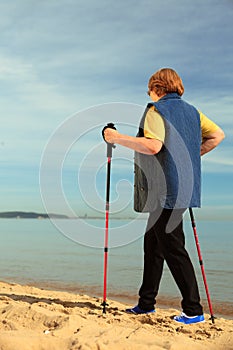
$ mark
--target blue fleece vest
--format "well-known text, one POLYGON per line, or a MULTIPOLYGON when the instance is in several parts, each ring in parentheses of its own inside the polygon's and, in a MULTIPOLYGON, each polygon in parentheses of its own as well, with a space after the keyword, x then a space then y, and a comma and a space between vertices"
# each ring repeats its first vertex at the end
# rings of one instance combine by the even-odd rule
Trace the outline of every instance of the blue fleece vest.
POLYGON ((134 198, 134 209, 139 212, 151 212, 155 210, 158 205, 168 209, 179 208, 200 207, 201 179, 200 149, 201 141, 200 115, 196 108, 181 99, 177 93, 169 93, 157 102, 148 104, 140 123, 138 137, 144 136, 143 128, 147 111, 153 105, 164 119, 165 127, 165 139, 164 144, 160 152, 156 155, 145 155, 135 151, 135 175, 134 198))

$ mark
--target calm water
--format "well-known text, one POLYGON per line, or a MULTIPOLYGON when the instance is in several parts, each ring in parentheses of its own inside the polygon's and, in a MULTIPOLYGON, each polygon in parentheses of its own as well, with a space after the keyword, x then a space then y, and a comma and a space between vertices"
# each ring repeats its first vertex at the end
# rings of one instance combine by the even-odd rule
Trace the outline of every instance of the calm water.
MULTIPOLYGON (((97 296, 102 296, 103 269, 103 249, 91 248, 76 243, 61 234, 49 220, 18 219, 0 219, 0 280, 21 283, 29 283, 46 287, 70 290, 97 296)), ((226 307, 233 304, 233 273, 232 269, 233 263, 232 245, 233 247, 232 222, 211 222, 199 221, 197 225, 199 238, 207 280, 212 302, 220 303, 226 307)), ((143 241, 142 237, 134 242, 118 248, 111 248, 109 252, 108 275, 108 294, 123 299, 132 296, 136 302, 137 292, 141 282, 142 272, 142 251, 143 241)), ((185 221, 186 244, 195 268, 202 298, 206 299, 193 233, 190 223, 185 221)), ((160 289, 159 295, 171 298, 181 297, 166 265, 160 289)), ((143 233, 146 222, 140 219, 137 223, 143 233)), ((119 221, 115 224, 120 226, 119 221)))

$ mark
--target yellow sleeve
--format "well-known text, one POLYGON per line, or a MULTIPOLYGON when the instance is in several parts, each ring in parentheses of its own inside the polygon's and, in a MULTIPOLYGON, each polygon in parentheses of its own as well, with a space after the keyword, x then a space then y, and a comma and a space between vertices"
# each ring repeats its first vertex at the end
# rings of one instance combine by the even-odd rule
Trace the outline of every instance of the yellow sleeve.
POLYGON ((145 137, 159 140, 162 142, 164 142, 165 138, 165 130, 164 121, 160 114, 156 111, 154 107, 151 107, 147 112, 144 124, 144 135, 145 137))
POLYGON ((219 126, 212 121, 208 118, 201 112, 199 111, 200 116, 200 120, 202 133, 202 137, 203 139, 207 137, 208 137, 209 134, 213 133, 219 129, 219 126))

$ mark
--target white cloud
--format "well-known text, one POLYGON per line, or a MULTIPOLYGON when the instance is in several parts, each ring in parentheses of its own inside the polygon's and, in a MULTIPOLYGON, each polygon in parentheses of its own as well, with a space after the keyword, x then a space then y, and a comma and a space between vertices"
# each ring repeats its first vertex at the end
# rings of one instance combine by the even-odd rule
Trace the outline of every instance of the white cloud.
POLYGON ((15 59, 11 57, 6 57, 0 56, 0 80, 15 80, 21 79, 26 80, 31 79, 33 75, 33 71, 32 64, 21 62, 17 59, 15 59))

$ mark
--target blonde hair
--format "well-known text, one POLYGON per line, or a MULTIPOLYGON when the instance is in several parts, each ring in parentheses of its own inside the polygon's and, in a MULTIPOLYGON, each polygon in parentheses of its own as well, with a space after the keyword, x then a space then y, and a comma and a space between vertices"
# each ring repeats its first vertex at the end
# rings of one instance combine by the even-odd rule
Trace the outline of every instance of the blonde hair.
POLYGON ((170 68, 162 68, 151 76, 149 80, 148 85, 149 91, 154 91, 159 97, 165 94, 174 92, 181 96, 184 92, 184 88, 183 83, 177 72, 170 68))

